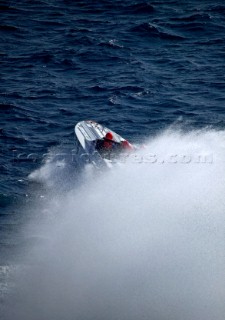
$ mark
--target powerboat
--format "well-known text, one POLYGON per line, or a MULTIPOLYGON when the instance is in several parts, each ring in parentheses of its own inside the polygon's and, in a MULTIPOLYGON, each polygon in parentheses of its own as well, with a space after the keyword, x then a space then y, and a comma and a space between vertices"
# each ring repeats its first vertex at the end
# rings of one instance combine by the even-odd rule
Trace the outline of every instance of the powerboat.
POLYGON ((133 148, 131 144, 126 140, 118 134, 110 129, 92 120, 85 120, 87 121, 82 121, 76 124, 75 129, 75 135, 77 139, 78 143, 79 155, 81 161, 91 163, 95 166, 99 168, 106 167, 112 167, 117 161, 117 160, 121 154, 129 149, 133 148), (102 147, 105 138, 109 133, 113 135, 112 144, 112 149, 108 150, 102 147))

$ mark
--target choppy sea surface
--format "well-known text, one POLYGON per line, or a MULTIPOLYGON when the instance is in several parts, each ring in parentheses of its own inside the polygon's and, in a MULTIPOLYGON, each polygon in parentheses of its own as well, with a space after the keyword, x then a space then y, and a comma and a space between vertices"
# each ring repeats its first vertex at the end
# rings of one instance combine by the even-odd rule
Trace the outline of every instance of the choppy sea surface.
POLYGON ((225 5, 223 1, 180 1, 88 0, 84 1, 52 0, 0 0, 0 7, 0 278, 0 304, 4 319, 124 319, 223 320, 225 315, 224 301, 225 297, 224 271, 225 253, 224 219, 225 163, 225 75, 225 5), (71 152, 74 148, 74 125, 84 119, 92 119, 109 127, 134 143, 146 143, 145 155, 151 152, 151 161, 135 161, 115 170, 93 178, 93 170, 89 168, 84 173, 71 162, 71 152), (152 159, 153 154, 163 160, 156 163, 152 159), (173 156, 167 164, 163 162, 168 155, 173 156))

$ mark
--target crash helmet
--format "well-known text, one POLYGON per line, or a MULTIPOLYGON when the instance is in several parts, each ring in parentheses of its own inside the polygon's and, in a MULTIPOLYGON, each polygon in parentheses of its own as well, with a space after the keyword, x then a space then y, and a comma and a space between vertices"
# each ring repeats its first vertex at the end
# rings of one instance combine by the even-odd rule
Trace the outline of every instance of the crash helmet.
POLYGON ((111 132, 107 132, 107 135, 106 133, 105 138, 109 140, 113 140, 113 134, 111 132))

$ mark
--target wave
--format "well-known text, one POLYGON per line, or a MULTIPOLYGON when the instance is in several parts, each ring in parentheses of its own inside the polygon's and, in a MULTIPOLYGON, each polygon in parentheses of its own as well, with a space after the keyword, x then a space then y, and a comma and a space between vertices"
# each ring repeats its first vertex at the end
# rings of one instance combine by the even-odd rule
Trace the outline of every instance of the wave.
POLYGON ((20 31, 20 28, 17 27, 12 25, 0 25, 0 30, 8 32, 16 32, 20 31))
POLYGON ((14 7, 9 5, 10 6, 6 5, 0 5, 0 10, 3 11, 9 11, 10 12, 18 10, 14 7))
POLYGON ((219 5, 214 4, 216 5, 211 5, 207 7, 207 11, 214 12, 218 13, 223 14, 225 13, 225 5, 217 4, 219 5))
POLYGON ((154 12, 155 10, 154 6, 147 2, 141 2, 143 3, 139 3, 127 6, 126 9, 126 15, 127 13, 138 14, 150 14, 154 12))
POLYGON ((212 39, 204 41, 199 41, 195 42, 195 44, 200 45, 216 45, 223 44, 225 40, 224 38, 214 38, 216 39, 212 39))
POLYGON ((47 50, 42 52, 38 52, 34 54, 33 54, 30 56, 30 60, 33 61, 37 62, 37 61, 45 63, 48 63, 54 61, 55 57, 55 55, 49 51, 47 50))
POLYGON ((141 24, 136 26, 132 28, 131 27, 131 31, 139 33, 146 36, 168 40, 181 40, 185 39, 183 36, 171 33, 161 29, 162 28, 158 27, 157 26, 150 23, 143 23, 141 24))
POLYGON ((200 23, 206 22, 204 21, 206 20, 210 20, 211 18, 212 17, 208 14, 202 13, 203 14, 198 13, 197 14, 187 15, 189 16, 177 17, 176 18, 174 17, 170 18, 170 20, 175 21, 192 22, 197 21, 200 23))
POLYGON ((123 48, 123 46, 119 44, 117 40, 113 39, 110 40, 106 42, 102 42, 98 44, 100 46, 112 48, 116 48, 118 49, 123 48))

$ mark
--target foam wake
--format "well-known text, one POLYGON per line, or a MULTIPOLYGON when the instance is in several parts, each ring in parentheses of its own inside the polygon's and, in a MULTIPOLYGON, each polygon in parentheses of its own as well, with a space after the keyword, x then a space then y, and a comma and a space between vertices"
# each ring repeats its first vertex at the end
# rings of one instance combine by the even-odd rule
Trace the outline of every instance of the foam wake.
POLYGON ((224 159, 225 132, 212 130, 194 131, 186 133, 171 129, 147 142, 147 146, 134 157, 127 157, 120 166, 93 179, 84 179, 81 186, 63 194, 55 207, 50 201, 46 206, 55 218, 50 227, 47 223, 40 232, 45 233, 50 241, 28 255, 32 263, 17 281, 17 287, 10 298, 4 319, 43 319, 110 319, 135 320, 139 319, 204 320, 223 320, 225 312, 225 288, 224 284, 225 272, 225 221, 224 217, 225 207, 225 169, 224 159))

